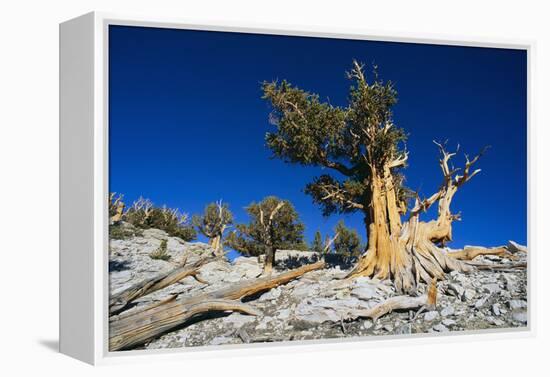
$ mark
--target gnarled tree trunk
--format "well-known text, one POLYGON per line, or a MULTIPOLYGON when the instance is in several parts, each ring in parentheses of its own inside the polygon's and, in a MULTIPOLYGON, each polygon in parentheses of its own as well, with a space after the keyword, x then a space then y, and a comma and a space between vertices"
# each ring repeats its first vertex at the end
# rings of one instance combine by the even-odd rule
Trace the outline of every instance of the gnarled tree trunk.
POLYGON ((284 205, 284 201, 280 201, 277 205, 271 212, 266 222, 264 219, 264 214, 262 209, 260 207, 260 222, 262 226, 265 233, 264 239, 265 237, 266 254, 264 264, 264 268, 263 272, 266 276, 272 273, 275 258, 275 254, 276 248, 273 242, 273 238, 274 226, 273 222, 276 215, 279 211, 284 205))
POLYGON ((214 254, 218 256, 223 254, 223 250, 221 240, 221 235, 216 235, 211 238, 210 237, 209 243, 213 250, 214 250, 214 254))
MULTIPOLYGON (((479 159, 483 151, 470 161, 466 155, 466 163, 461 175, 457 174, 460 169, 449 169, 449 159, 457 153, 448 153, 441 144, 435 143, 439 146, 442 157, 439 163, 445 177, 439 191, 422 201, 417 198, 408 220, 402 224, 391 168, 403 163, 406 158, 387 163, 382 174, 373 167, 371 181, 372 198, 366 207, 368 211, 365 217, 367 226, 368 242, 367 251, 362 255, 354 269, 350 272, 349 277, 364 276, 372 276, 382 279, 393 278, 398 291, 411 292, 416 289, 416 284, 422 281, 429 283, 433 278, 441 279, 446 271, 456 270, 467 272, 472 270, 472 266, 459 261, 461 255, 448 254, 441 248, 452 239, 452 221, 459 219, 459 215, 451 213, 450 207, 453 197, 459 188, 481 170, 470 171, 471 166, 479 159), (419 221, 419 214, 426 210, 438 201, 438 218, 428 222, 419 221)), ((476 255, 495 253, 495 252, 478 250, 476 255)))

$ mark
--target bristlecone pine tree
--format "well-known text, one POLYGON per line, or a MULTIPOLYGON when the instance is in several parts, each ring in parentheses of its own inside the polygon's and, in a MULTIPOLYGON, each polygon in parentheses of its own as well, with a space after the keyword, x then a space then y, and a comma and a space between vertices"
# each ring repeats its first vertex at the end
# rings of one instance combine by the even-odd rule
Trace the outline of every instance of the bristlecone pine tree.
POLYGON ((324 249, 321 232, 319 230, 315 232, 314 239, 311 245, 310 249, 313 251, 320 253, 322 253, 324 249))
POLYGON ((340 220, 335 227, 334 231, 337 236, 333 243, 333 248, 335 253, 351 257, 359 256, 362 251, 361 240, 356 230, 348 228, 345 224, 343 220, 340 220))
POLYGON ((226 242, 232 248, 248 256, 257 256, 265 254, 264 273, 271 274, 275 258, 275 253, 277 249, 305 249, 303 235, 304 227, 303 223, 299 220, 298 215, 293 206, 288 200, 282 200, 274 196, 270 196, 257 203, 251 203, 246 209, 250 217, 250 224, 240 224, 236 225, 236 230, 228 235, 226 242))
POLYGON ((398 291, 414 292, 419 281, 429 282, 434 278, 441 278, 444 272, 451 270, 468 271, 471 267, 445 254, 441 247, 452 238, 451 223, 459 217, 450 210, 451 201, 458 189, 481 171, 471 169, 483 152, 471 159, 467 156, 463 169, 454 168, 449 161, 456 153, 446 152, 444 144, 437 144, 441 154, 440 165, 444 179, 437 192, 423 200, 416 196, 414 207, 408 211, 407 200, 412 194, 404 185, 402 170, 406 164, 409 153, 402 147, 407 134, 392 121, 392 106, 396 103, 397 94, 391 82, 384 83, 375 72, 373 82, 367 82, 363 65, 355 61, 347 77, 352 81, 348 107, 336 107, 327 102, 321 102, 318 95, 304 91, 286 82, 266 82, 262 85, 263 97, 271 103, 273 110, 269 118, 277 130, 266 134, 266 141, 275 156, 287 162, 332 169, 337 175, 323 174, 305 187, 307 192, 322 208, 323 214, 363 212, 368 240, 368 246, 349 276, 374 276, 381 279, 392 278, 398 291), (427 222, 419 221, 419 214, 438 202, 437 219, 427 222), (407 221, 401 218, 408 213, 407 221))
POLYGON ((211 203, 206 206, 203 215, 194 215, 192 219, 193 225, 205 236, 209 238, 209 242, 216 255, 223 253, 223 248, 222 241, 224 232, 233 222, 233 216, 228 207, 228 205, 220 201, 215 203, 211 203))
POLYGON ((115 193, 110 193, 109 198, 109 222, 111 225, 119 223, 123 218, 125 208, 125 204, 123 201, 123 195, 115 193))
POLYGON ((154 228, 164 230, 171 236, 179 237, 186 241, 190 241, 196 239, 196 231, 192 225, 188 221, 188 214, 180 212, 177 208, 157 207, 148 199, 140 198, 135 201, 129 209, 123 214, 122 219, 140 229, 145 229, 154 228))

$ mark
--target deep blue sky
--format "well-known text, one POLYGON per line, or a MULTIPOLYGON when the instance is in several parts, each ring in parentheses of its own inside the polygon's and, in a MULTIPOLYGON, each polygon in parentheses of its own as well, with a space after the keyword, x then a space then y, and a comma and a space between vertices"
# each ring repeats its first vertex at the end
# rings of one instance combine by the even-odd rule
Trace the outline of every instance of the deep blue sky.
MULTIPOLYGON (((477 165, 484 170, 456 194, 451 210, 462 212, 463 222, 455 222, 453 248, 467 244, 500 245, 512 239, 525 244, 527 236, 526 52, 517 50, 461 47, 197 31, 111 26, 109 43, 110 129, 110 190, 123 193, 128 203, 141 196, 192 214, 201 212, 207 203, 220 199, 230 204, 238 222, 247 222, 244 206, 268 195, 275 195, 292 201, 306 225, 306 238, 311 241, 315 230, 330 234, 339 217, 323 218, 320 211, 303 192, 304 187, 321 169, 291 165, 272 158, 264 142, 265 133, 273 127, 268 123, 269 105, 261 99, 260 83, 265 80, 283 79, 330 100, 333 105, 345 105, 350 83, 344 76, 353 59, 377 64, 381 78, 394 81, 400 99, 394 110, 395 122, 409 133, 409 167, 406 172, 408 186, 426 196, 436 191, 442 178, 438 163, 438 150, 431 141, 448 139, 450 149, 460 143, 461 149, 473 155, 485 145, 493 146, 477 165)), ((361 214, 344 216, 346 224, 357 228, 365 241, 365 233, 361 214)), ((463 165, 463 155, 457 155, 455 165, 463 165)))

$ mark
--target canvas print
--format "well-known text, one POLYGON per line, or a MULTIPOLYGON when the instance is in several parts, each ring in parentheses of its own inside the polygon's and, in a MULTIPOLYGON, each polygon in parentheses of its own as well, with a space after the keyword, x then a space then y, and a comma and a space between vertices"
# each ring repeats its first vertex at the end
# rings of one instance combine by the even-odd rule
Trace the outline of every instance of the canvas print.
POLYGON ((455 46, 110 25, 109 34, 109 351, 196 347, 317 340, 372 338, 397 335, 522 329, 528 327, 527 168, 527 51, 516 49, 455 46))

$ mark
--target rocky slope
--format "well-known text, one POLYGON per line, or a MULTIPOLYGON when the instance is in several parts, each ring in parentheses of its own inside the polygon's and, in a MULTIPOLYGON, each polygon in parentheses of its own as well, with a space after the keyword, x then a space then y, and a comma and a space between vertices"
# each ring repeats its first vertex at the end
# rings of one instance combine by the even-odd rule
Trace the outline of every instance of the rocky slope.
MULTIPOLYGON (((308 273, 299 279, 270 290, 248 301, 263 314, 256 317, 239 314, 220 313, 164 335, 141 347, 149 349, 210 345, 232 344, 399 334, 425 333, 519 327, 527 326, 527 276, 525 268, 496 271, 477 271, 468 275, 454 272, 450 273, 447 280, 438 283, 439 294, 436 310, 424 312, 412 311, 398 311, 385 315, 376 321, 354 318, 354 310, 369 308, 396 294, 390 282, 360 277, 351 283, 339 279, 346 273, 338 264, 329 268, 308 273)), ((110 291, 115 292, 135 282, 152 276, 160 271, 173 269, 184 257, 191 263, 211 253, 209 246, 203 243, 188 243, 155 229, 150 229, 128 239, 110 240, 110 291), (167 250, 171 257, 168 261, 153 259, 148 255, 159 247, 162 240, 167 240, 167 250)), ((200 279, 208 284, 202 283, 189 276, 174 285, 136 300, 137 307, 157 302, 170 294, 189 295, 215 290, 232 283, 257 277, 262 271, 258 258, 239 257, 233 263, 218 259, 200 268, 200 279)), ((318 255, 309 252, 279 251, 276 260, 279 270, 291 268, 316 259, 318 255)), ((476 262, 491 263, 505 263, 510 261, 492 257, 477 257, 476 262)), ((524 262, 527 254, 517 253, 524 262)), ((419 293, 426 289, 422 286, 419 293)))

